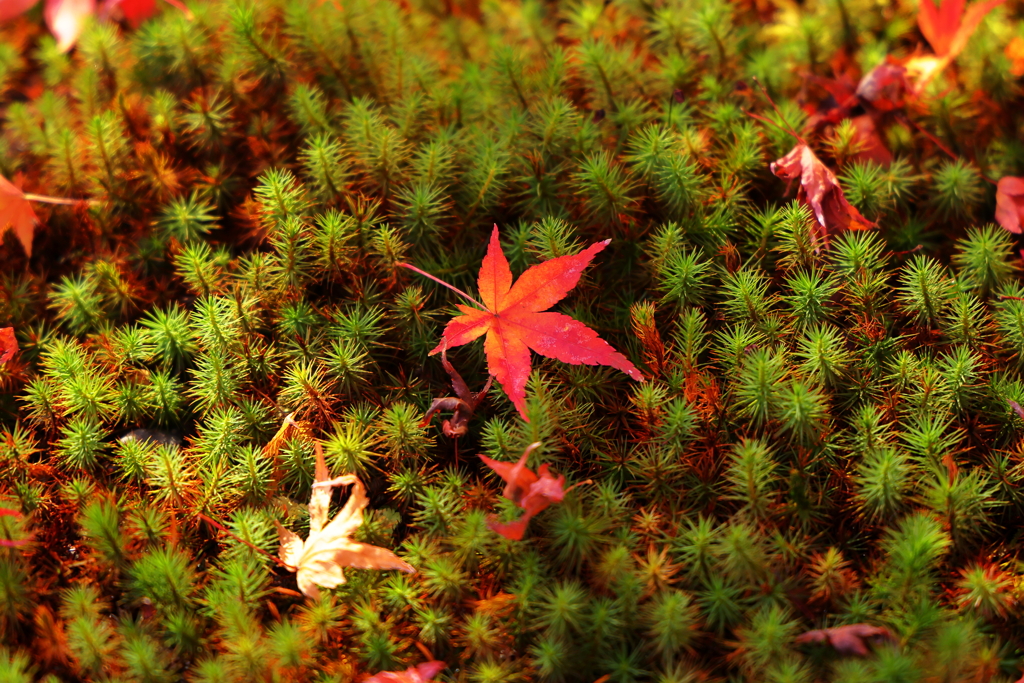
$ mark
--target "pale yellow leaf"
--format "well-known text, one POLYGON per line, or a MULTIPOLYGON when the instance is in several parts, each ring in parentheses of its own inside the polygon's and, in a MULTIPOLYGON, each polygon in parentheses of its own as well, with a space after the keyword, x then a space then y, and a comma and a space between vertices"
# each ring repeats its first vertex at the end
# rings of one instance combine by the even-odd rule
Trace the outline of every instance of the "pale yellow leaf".
POLYGON ((280 556, 287 565, 297 572, 298 586, 304 595, 314 598, 319 595, 319 587, 333 588, 346 582, 342 569, 348 567, 368 569, 396 569, 407 572, 415 572, 414 568, 386 549, 367 544, 354 542, 350 539, 362 522, 362 514, 369 502, 363 484, 355 475, 345 475, 329 480, 322 451, 317 442, 317 480, 313 486, 309 505, 310 533, 304 542, 295 534, 281 527, 279 533, 281 541, 280 556), (328 516, 332 489, 336 486, 351 486, 352 490, 344 506, 330 522, 325 524, 328 516))

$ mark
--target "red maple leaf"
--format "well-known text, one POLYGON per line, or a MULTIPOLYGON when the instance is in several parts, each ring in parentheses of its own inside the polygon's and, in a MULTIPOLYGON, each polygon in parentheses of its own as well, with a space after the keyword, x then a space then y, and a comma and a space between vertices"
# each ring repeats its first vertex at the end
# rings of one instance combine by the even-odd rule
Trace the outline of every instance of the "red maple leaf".
POLYGON ((866 220, 855 207, 846 200, 836 177, 816 156, 806 143, 801 142, 786 155, 771 164, 771 169, 774 174, 787 180, 800 179, 800 188, 797 198, 810 206, 821 228, 819 232, 823 242, 827 245, 829 236, 850 229, 857 230, 875 227, 874 223, 866 220))
POLYGON ((1022 217, 1024 217, 1024 178, 1009 176, 1005 176, 998 181, 997 186, 995 219, 1003 227, 1010 232, 1017 234, 1022 234, 1022 217))
POLYGON ((37 221, 36 215, 26 195, 17 187, 2 176, 0 176, 0 236, 7 227, 12 229, 24 248, 27 255, 31 258, 34 226, 37 221))
POLYGON ((0 365, 9 361, 15 354, 19 350, 19 346, 16 340, 13 327, 0 328, 0 365))
POLYGON ((527 458, 532 451, 541 445, 539 441, 529 445, 516 463, 496 461, 482 455, 478 456, 507 483, 503 491, 503 496, 524 510, 524 514, 514 522, 504 523, 496 521, 493 517, 487 523, 493 530, 511 540, 521 540, 530 519, 553 503, 562 501, 565 493, 564 487, 565 479, 564 475, 560 475, 556 478, 550 472, 547 464, 542 464, 538 469, 536 474, 526 467, 527 458))
POLYGON ((958 55, 984 17, 993 9, 1006 0, 988 0, 973 4, 964 12, 965 0, 941 0, 937 7, 932 0, 921 0, 917 19, 920 30, 937 55, 951 59, 958 55))
POLYGON ((390 671, 380 672, 366 679, 362 683, 427 683, 431 680, 442 670, 447 666, 445 662, 433 660, 408 668, 403 671, 390 671))
MULTIPOLYGON (((498 228, 495 224, 486 256, 482 263, 478 281, 482 303, 474 301, 480 308, 458 304, 461 314, 448 322, 441 341, 430 353, 435 354, 445 349, 460 346, 486 335, 484 345, 490 374, 497 379, 524 419, 528 420, 525 408, 525 388, 531 367, 530 348, 542 355, 573 364, 607 365, 623 371, 636 380, 643 380, 640 371, 624 356, 599 337, 595 331, 565 314, 545 311, 564 297, 578 282, 582 272, 596 255, 609 244, 610 240, 596 243, 579 254, 554 258, 527 269, 513 285, 510 267, 500 245, 498 228)), ((413 267, 402 264, 429 277, 436 278, 413 267)))

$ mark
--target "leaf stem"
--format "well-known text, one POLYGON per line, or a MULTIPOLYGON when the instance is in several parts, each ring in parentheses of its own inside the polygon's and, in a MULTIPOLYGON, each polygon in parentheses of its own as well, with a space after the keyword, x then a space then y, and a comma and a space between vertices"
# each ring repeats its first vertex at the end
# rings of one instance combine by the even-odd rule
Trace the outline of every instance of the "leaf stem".
POLYGON ((73 199, 53 197, 49 196, 30 193, 23 193, 24 199, 37 202, 58 205, 72 206, 83 202, 92 205, 100 205, 100 200, 82 199, 73 199))
POLYGON ((437 283, 442 285, 460 295, 475 305, 482 310, 487 310, 485 306, 465 292, 442 280, 410 264, 400 262, 396 265, 406 268, 426 277, 437 283))

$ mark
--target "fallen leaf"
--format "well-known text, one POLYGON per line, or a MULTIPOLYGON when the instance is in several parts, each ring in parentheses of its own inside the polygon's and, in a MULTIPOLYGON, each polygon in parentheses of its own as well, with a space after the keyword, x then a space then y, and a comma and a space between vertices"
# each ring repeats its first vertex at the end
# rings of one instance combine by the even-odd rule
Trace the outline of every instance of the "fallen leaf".
POLYGON ((295 533, 277 524, 280 541, 279 556, 289 569, 297 572, 298 587, 303 594, 314 599, 320 595, 318 587, 333 588, 346 582, 342 567, 377 569, 396 569, 414 574, 415 569, 386 549, 351 540, 352 535, 362 522, 362 513, 368 503, 363 483, 354 475, 343 475, 333 479, 329 478, 322 448, 318 441, 314 441, 316 460, 315 481, 313 485, 309 506, 309 534, 304 541, 295 533), (333 486, 350 486, 352 489, 349 498, 334 519, 327 523, 333 486))
POLYGON ((96 0, 47 0, 44 10, 44 18, 48 27, 53 35, 57 40, 57 47, 60 52, 66 52, 72 48, 84 29, 87 19, 96 12, 96 0))
POLYGON ((865 75, 857 85, 856 94, 863 101, 879 112, 885 112, 903 108, 904 104, 904 96, 907 89, 906 67, 887 61, 877 66, 865 75))
POLYGON ((870 652, 868 644, 875 641, 881 641, 896 642, 895 636, 886 628, 860 623, 824 629, 809 631, 796 637, 796 644, 822 643, 831 645, 839 654, 850 655, 867 656, 870 652))
POLYGON ((608 365, 623 371, 636 380, 642 380, 642 375, 630 361, 598 336, 592 329, 564 314, 545 311, 563 298, 578 282, 582 272, 598 252, 605 248, 610 240, 596 243, 579 254, 554 258, 527 269, 513 285, 510 267, 500 245, 498 228, 495 224, 486 256, 482 263, 478 281, 483 310, 465 305, 457 306, 463 314, 450 320, 444 331, 442 341, 430 354, 466 344, 486 334, 484 345, 489 371, 499 382, 523 418, 528 420, 525 408, 525 388, 531 367, 530 350, 572 364, 608 365))
POLYGON ((444 662, 433 660, 408 668, 403 671, 388 671, 378 673, 366 679, 362 683, 427 683, 448 665, 444 662))
POLYGON ((16 340, 13 327, 0 328, 0 365, 9 361, 15 354, 19 350, 19 346, 16 340))
POLYGON ((771 164, 771 169, 774 174, 787 180, 800 179, 800 188, 797 198, 810 206, 821 228, 819 235, 826 246, 829 236, 848 230, 857 230, 875 227, 874 223, 866 220, 855 207, 846 200, 836 177, 816 156, 807 144, 800 143, 791 152, 771 164))
POLYGON ((0 0, 0 22, 5 22, 25 12, 37 4, 38 0, 0 0))
POLYGON ((155 15, 157 11, 157 5, 156 0, 108 0, 104 5, 104 10, 112 16, 120 16, 133 28, 137 28, 147 19, 155 15))
POLYGON ((427 426, 436 412, 452 410, 452 416, 450 420, 444 420, 442 424, 442 430, 445 435, 451 437, 458 437, 467 434, 469 421, 490 387, 493 377, 489 377, 482 390, 476 393, 471 392, 463 379, 447 359, 446 354, 446 348, 441 351, 443 366, 451 378, 456 397, 435 398, 420 424, 420 428, 427 426))
POLYGON ((29 201, 23 192, 4 177, 0 175, 0 233, 9 226, 21 243, 28 257, 32 256, 32 243, 37 217, 29 201))
POLYGON ((930 0, 920 0, 917 19, 920 30, 935 52, 940 55, 948 53, 954 37, 959 28, 965 4, 964 0, 939 0, 939 7, 930 0))
MULTIPOLYGON (((95 15, 104 18, 111 16, 122 18, 135 29, 145 20, 156 14, 157 10, 156 0, 107 0, 98 6, 97 0, 46 0, 44 8, 44 19, 50 31, 57 40, 58 48, 61 52, 66 52, 74 46, 81 34, 89 17, 95 15)), ((0 0, 0 21, 5 21, 21 14, 37 4, 38 0, 0 0)), ((179 0, 165 0, 180 9, 191 18, 190 13, 179 0)))
POLYGON ((1010 232, 1016 234, 1022 234, 1022 215, 1024 215, 1024 178, 1009 176, 1005 176, 998 181, 997 186, 995 219, 1003 227, 1010 232))
POLYGON ((965 13, 964 8, 965 0, 941 0, 937 7, 932 0, 920 0, 918 16, 918 26, 937 56, 952 59, 962 51, 971 36, 985 16, 998 5, 1002 4, 1006 0, 989 0, 972 4, 965 13))
POLYGON ((873 117, 867 114, 863 114, 850 119, 857 133, 856 141, 862 150, 852 157, 852 161, 871 161, 882 166, 889 166, 892 162, 892 155, 886 146, 877 129, 873 117))
POLYGON ((511 540, 521 540, 530 519, 554 503, 563 501, 565 476, 560 474, 556 479, 550 472, 547 464, 542 464, 538 469, 536 474, 526 467, 526 462, 530 453, 541 445, 539 441, 529 445, 516 463, 503 462, 494 460, 482 455, 479 456, 485 464, 497 473, 506 483, 502 495, 524 510, 524 514, 514 522, 508 523, 497 522, 493 516, 487 521, 491 529, 511 540))

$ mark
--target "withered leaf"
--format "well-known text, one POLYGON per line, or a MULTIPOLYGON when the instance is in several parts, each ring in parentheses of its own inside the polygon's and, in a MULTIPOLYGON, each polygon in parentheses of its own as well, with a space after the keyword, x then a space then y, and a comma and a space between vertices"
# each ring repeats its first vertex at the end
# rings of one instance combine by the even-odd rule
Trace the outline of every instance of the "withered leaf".
POLYGON ((310 526, 309 535, 304 541, 298 535, 278 524, 280 543, 279 557, 292 571, 296 571, 299 590, 308 597, 315 598, 319 596, 319 587, 333 588, 346 582, 342 568, 393 569, 414 573, 415 569, 387 549, 354 541, 351 537, 362 522, 362 514, 368 503, 363 483, 354 475, 343 475, 333 479, 329 478, 322 448, 318 441, 314 441, 316 457, 316 472, 309 505, 310 526), (340 512, 327 523, 332 490, 336 486, 352 486, 351 494, 340 512))
POLYGON ((771 169, 774 174, 787 180, 800 179, 799 199, 810 206, 821 229, 817 231, 822 242, 827 246, 829 237, 847 230, 858 230, 872 228, 876 225, 864 218, 857 209, 846 200, 836 177, 816 156, 807 144, 800 143, 786 155, 771 164, 771 169))
POLYGON ((442 364, 452 380, 452 384, 456 397, 435 398, 420 424, 421 428, 427 426, 430 422, 434 414, 440 411, 452 411, 451 419, 443 421, 442 426, 443 433, 450 437, 457 437, 465 435, 468 430, 468 424, 491 385, 494 376, 489 376, 482 390, 475 393, 471 392, 467 384, 447 359, 445 348, 441 353, 442 364))

